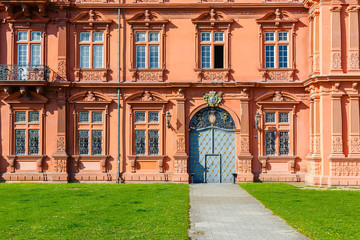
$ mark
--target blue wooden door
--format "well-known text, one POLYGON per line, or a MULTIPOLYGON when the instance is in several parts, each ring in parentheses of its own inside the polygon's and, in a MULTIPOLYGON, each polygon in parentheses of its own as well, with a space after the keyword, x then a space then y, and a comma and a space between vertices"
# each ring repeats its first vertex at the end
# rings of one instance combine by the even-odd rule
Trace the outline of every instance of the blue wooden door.
POLYGON ((218 108, 206 108, 199 111, 193 118, 190 123, 190 142, 189 146, 190 164, 189 168, 190 172, 193 176, 194 183, 223 183, 232 182, 233 177, 232 173, 235 173, 236 167, 236 141, 234 129, 234 123, 232 118, 225 110, 218 108))

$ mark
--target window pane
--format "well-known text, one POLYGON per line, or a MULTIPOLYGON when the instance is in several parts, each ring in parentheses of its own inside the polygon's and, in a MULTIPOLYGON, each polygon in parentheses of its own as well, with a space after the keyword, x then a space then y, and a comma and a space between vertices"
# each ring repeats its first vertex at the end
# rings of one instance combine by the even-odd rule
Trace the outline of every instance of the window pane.
POLYGON ((276 153, 276 146, 275 148, 276 142, 276 135, 275 131, 267 131, 265 136, 266 140, 265 138, 266 144, 265 142, 266 150, 266 155, 275 155, 276 153))
POLYGON ((88 155, 89 153, 89 134, 88 130, 79 130, 79 155, 88 155))
POLYGON ((159 68, 159 46, 157 45, 150 45, 149 52, 150 50, 150 67, 151 69, 155 68, 159 68))
POLYGON ((149 122, 155 123, 159 122, 159 113, 157 112, 149 112, 149 122))
POLYGON ((201 42, 207 42, 211 41, 211 32, 202 32, 201 35, 201 42))
POLYGON ((159 151, 159 131, 155 130, 149 130, 149 155, 158 155, 159 151))
POLYGON ((136 35, 136 42, 145 42, 146 40, 146 33, 144 32, 137 32, 136 35))
POLYGON ((101 32, 94 32, 93 35, 93 42, 103 42, 103 33, 101 32))
POLYGON ((89 121, 89 113, 87 112, 79 112, 79 123, 88 123, 89 121))
POLYGON ((33 66, 37 66, 41 64, 40 62, 41 56, 41 45, 39 44, 31 44, 31 65, 33 66))
POLYGON ((28 48, 27 44, 18 44, 18 65, 23 66, 27 65, 28 63, 27 59, 28 57, 28 48))
POLYGON ((145 131, 143 130, 138 130, 136 131, 135 132, 135 154, 138 155, 145 155, 145 131))
POLYGON ((90 46, 88 45, 80 45, 80 68, 90 68, 90 46))
POLYGON ((38 155, 39 153, 39 130, 29 130, 29 155, 38 155))
POLYGON ((146 117, 145 112, 135 112, 135 122, 137 123, 142 122, 146 122, 146 117))
POLYGON ((279 134, 279 155, 289 155, 289 132, 287 131, 280 131, 279 134))
POLYGON ((145 45, 137 45, 136 48, 136 67, 139 68, 145 68, 146 66, 145 67, 146 61, 146 54, 145 45))
POLYGON ((273 32, 265 32, 265 42, 271 42, 275 41, 275 33, 273 32))
POLYGON ((102 112, 92 112, 92 122, 95 123, 102 123, 102 112))
POLYGON ((15 121, 16 122, 26 122, 26 112, 16 112, 15 121))
POLYGON ((265 122, 268 123, 275 123, 275 112, 266 112, 265 115, 265 122))
POLYGON ((25 155, 25 130, 16 130, 15 133, 15 154, 18 155, 25 155))
POLYGON ((29 122, 39 122, 39 112, 29 112, 29 122))
POLYGON ((288 45, 280 45, 278 46, 279 48, 279 53, 278 51, 279 57, 279 68, 287 68, 288 66, 288 45))
POLYGON ((214 35, 214 41, 217 42, 223 42, 224 40, 224 33, 222 32, 215 32, 214 35))
POLYGON ((28 39, 28 35, 27 31, 19 31, 18 34, 18 41, 27 41, 28 39))
POLYGON ((159 33, 157 32, 150 32, 149 35, 149 42, 159 42, 159 33))
POLYGON ((274 48, 276 46, 272 45, 266 45, 265 48, 265 67, 268 68, 274 68, 275 66, 274 48))
POLYGON ((288 32, 279 32, 278 35, 278 41, 288 41, 288 32))
POLYGON ((90 32, 80 32, 80 42, 90 42, 90 32))
POLYGON ((92 155, 101 155, 102 153, 102 131, 100 130, 93 130, 92 133, 92 155))
POLYGON ((93 48, 93 68, 103 68, 103 45, 94 45, 93 48))
POLYGON ((289 113, 285 112, 287 113, 283 112, 280 112, 279 115, 279 122, 282 123, 288 123, 289 121, 289 113))
POLYGON ((37 31, 33 31, 35 32, 31 32, 31 41, 40 41, 41 39, 41 32, 37 31))
POLYGON ((209 45, 202 45, 201 48, 201 68, 211 68, 211 46, 209 45))

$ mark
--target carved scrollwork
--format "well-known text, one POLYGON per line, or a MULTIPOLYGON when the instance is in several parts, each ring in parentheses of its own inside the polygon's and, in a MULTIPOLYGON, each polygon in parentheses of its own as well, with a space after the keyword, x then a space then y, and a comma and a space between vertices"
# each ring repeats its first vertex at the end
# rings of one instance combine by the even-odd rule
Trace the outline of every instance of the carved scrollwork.
POLYGON ((241 173, 251 173, 251 160, 239 160, 238 163, 238 172, 241 173))
POLYGON ((331 165, 331 174, 334 176, 360 176, 360 161, 339 161, 337 162, 332 162, 331 165))
POLYGON ((335 153, 342 153, 343 151, 343 145, 341 137, 337 136, 338 137, 333 137, 332 144, 332 152, 335 153))
POLYGON ((175 164, 174 167, 175 173, 187 173, 187 161, 182 159, 180 160, 175 160, 175 164))
POLYGON ((360 141, 359 137, 353 136, 352 136, 350 140, 350 152, 353 153, 360 153, 360 141))
POLYGON ((177 140, 177 151, 185 151, 185 137, 179 137, 177 140))
POLYGON ((341 70, 341 53, 339 52, 333 52, 331 56, 331 66, 332 70, 341 70))
POLYGON ((54 171, 57 172, 66 172, 67 170, 67 165, 66 161, 67 163, 66 159, 56 159, 54 163, 54 171))
POLYGON ((241 152, 249 152, 249 141, 248 137, 242 137, 241 140, 241 152))

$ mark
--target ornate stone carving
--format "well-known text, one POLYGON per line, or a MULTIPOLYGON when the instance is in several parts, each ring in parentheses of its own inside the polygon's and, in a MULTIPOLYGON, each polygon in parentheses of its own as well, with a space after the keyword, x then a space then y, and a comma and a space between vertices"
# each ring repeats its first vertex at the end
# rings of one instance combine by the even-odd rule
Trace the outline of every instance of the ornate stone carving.
POLYGON ((358 90, 358 82, 354 82, 353 84, 352 82, 352 91, 357 92, 358 90))
POLYGON ((360 153, 360 142, 359 137, 355 136, 352 136, 350 140, 350 152, 353 153, 360 153))
POLYGON ((340 83, 334 83, 333 88, 334 86, 334 91, 338 92, 340 87, 340 83))
POLYGON ((218 3, 216 2, 221 3, 227 0, 200 0, 200 2, 207 3, 218 3))
POLYGON ((82 76, 81 80, 92 81, 103 81, 103 78, 107 76, 104 76, 104 72, 100 71, 84 71, 83 73, 82 71, 82 76))
POLYGON ((131 168, 131 172, 135 173, 136 171, 136 159, 134 158, 135 159, 131 159, 130 162, 131 168))
POLYGON ((333 137, 332 142, 332 152, 335 153, 342 153, 343 151, 343 145, 341 137, 337 136, 335 137, 333 137))
POLYGON ((334 70, 341 70, 341 53, 339 52, 332 52, 331 59, 331 69, 334 70))
POLYGON ((88 91, 85 96, 84 101, 96 101, 96 99, 94 93, 92 91, 88 91))
POLYGON ((321 173, 321 163, 319 162, 312 161, 308 161, 308 173, 312 175, 320 175, 321 173))
POLYGON ((107 170, 107 157, 103 158, 105 159, 101 159, 100 163, 101 163, 102 172, 105 173, 107 170))
POLYGON ((249 152, 249 141, 248 137, 242 137, 241 140, 241 152, 249 152))
POLYGON ((66 60, 58 60, 58 67, 57 76, 57 80, 62 80, 66 79, 66 60))
POLYGON ((273 101, 285 101, 285 98, 284 98, 282 93, 279 91, 275 91, 273 99, 273 101))
POLYGON ((66 159, 56 159, 54 162, 54 171, 57 172, 66 172, 67 170, 67 168, 66 159))
POLYGON ((9 155, 8 159, 9 157, 9 162, 12 174, 13 173, 15 172, 16 164, 15 165, 16 161, 16 156, 12 156, 10 157, 9 155))
POLYGON ((271 70, 265 69, 267 70, 260 70, 260 71, 262 74, 262 80, 265 81, 293 81, 294 71, 295 70, 288 70, 290 71, 285 70, 279 71, 275 70, 271 70))
POLYGON ((185 151, 185 137, 182 136, 178 138, 177 141, 177 151, 185 151))
POLYGON ((176 94, 177 94, 178 97, 183 97, 184 95, 184 89, 183 88, 179 88, 176 94))
POLYGON ((143 101, 153 101, 154 99, 149 91, 144 91, 143 95, 141 99, 143 101))
POLYGON ((314 142, 314 146, 313 144, 314 149, 314 153, 320 153, 320 140, 319 136, 315 136, 314 139, 315 137, 314 142))
POLYGON ((211 91, 207 94, 205 94, 203 98, 207 104, 207 106, 212 107, 217 107, 218 105, 222 100, 222 95, 223 95, 222 91, 219 91, 217 94, 216 91, 211 91))
POLYGON ((158 0, 134 0, 134 2, 139 3, 156 3, 160 1, 158 0))
POLYGON ((163 80, 163 76, 162 71, 138 71, 137 74, 137 81, 161 81, 163 80))
POLYGON ((174 167, 175 173, 187 173, 187 161, 183 159, 181 160, 175 160, 175 164, 174 167))
POLYGON ((261 162, 262 172, 266 173, 267 171, 267 159, 263 159, 259 162, 261 162))
POLYGON ((205 81, 223 81, 224 79, 224 72, 212 71, 205 71, 204 73, 203 71, 203 76, 202 80, 205 81))
POLYGON ((65 140, 66 142, 65 137, 66 136, 57 136, 57 151, 65 151, 66 147, 65 140))
POLYGON ((251 173, 251 160, 238 160, 238 173, 251 173))
POLYGON ((319 72, 320 70, 320 55, 321 54, 317 53, 315 54, 314 55, 314 59, 313 64, 314 64, 313 68, 314 72, 319 72))
POLYGON ((359 68, 359 54, 358 52, 354 52, 352 53, 351 53, 348 59, 349 63, 349 70, 358 70, 359 68))
POLYGON ((360 161, 338 161, 334 162, 331 162, 331 175, 336 176, 360 176, 360 161))

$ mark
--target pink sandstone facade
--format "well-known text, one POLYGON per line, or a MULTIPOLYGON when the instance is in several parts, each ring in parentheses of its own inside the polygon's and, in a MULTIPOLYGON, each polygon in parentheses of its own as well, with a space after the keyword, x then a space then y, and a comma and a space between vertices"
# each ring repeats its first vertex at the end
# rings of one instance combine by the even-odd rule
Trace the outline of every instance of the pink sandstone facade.
POLYGON ((250 0, 246 2, 238 0, 103 0, 1 0, 0 9, 0 137, 0 181, 35 181, 62 182, 115 181, 226 182, 261 181, 302 182, 318 185, 360 185, 360 126, 359 5, 357 1, 325 1, 250 0))

